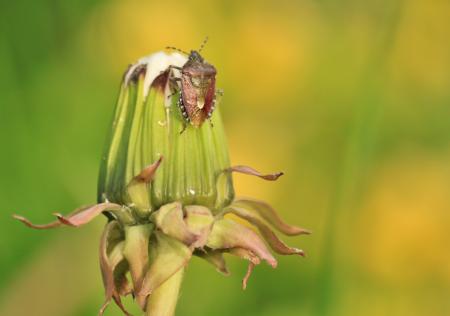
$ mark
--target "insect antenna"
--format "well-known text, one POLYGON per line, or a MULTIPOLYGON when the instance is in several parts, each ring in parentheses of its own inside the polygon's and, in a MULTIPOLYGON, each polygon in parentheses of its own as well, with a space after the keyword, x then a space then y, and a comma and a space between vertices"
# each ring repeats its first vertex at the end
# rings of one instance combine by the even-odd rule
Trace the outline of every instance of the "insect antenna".
POLYGON ((184 54, 187 55, 188 55, 190 54, 178 48, 170 46, 167 46, 166 49, 174 50, 184 54))
POLYGON ((208 36, 206 36, 201 45, 198 51, 200 53, 206 44, 208 40, 208 36))

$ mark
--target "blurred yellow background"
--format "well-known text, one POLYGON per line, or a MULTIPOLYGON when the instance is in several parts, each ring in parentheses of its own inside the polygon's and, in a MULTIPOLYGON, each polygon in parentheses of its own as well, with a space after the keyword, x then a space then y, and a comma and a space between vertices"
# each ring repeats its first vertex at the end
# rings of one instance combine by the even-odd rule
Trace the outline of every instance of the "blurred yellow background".
MULTIPOLYGON (((74 316, 95 315, 104 298, 96 247, 104 221, 100 219, 86 227, 43 232, 29 230, 11 219, 11 213, 20 213, 37 222, 48 222, 53 211, 67 212, 80 205, 95 202, 99 161, 122 75, 128 64, 143 56, 171 45, 187 50, 198 48, 206 34, 210 39, 202 55, 218 69, 218 86, 226 91, 221 104, 233 164, 248 164, 264 172, 283 170, 286 174, 277 183, 267 183, 251 177, 235 176, 236 193, 269 200, 288 221, 312 229, 313 235, 288 240, 308 252, 308 258, 284 257, 275 271, 263 264, 257 268, 246 291, 239 289, 247 265, 230 257, 232 276, 226 279, 200 260, 194 259, 188 269, 176 315, 256 315, 260 316, 323 315, 450 315, 450 2, 445 0, 317 1, 240 1, 230 0, 162 1, 20 0, 1 4, 0 15, 0 169, 0 226, 0 315, 74 316)), ((121 315, 116 307, 110 307, 105 315, 121 315)), ((138 315, 130 299, 126 304, 138 315)))

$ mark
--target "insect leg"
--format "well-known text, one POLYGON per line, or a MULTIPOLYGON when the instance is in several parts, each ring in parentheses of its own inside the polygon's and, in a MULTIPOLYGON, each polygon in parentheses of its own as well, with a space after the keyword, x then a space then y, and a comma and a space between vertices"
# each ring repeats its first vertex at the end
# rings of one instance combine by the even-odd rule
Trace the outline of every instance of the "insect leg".
POLYGON ((180 135, 186 130, 187 126, 186 122, 183 121, 183 127, 181 131, 180 130, 180 135))
POLYGON ((224 91, 221 89, 216 89, 212 106, 209 114, 210 117, 215 108, 218 103, 223 96, 224 95, 224 91))
POLYGON ((183 102, 182 93, 180 93, 180 97, 179 98, 178 103, 177 103, 183 118, 182 123, 182 130, 180 131, 180 135, 185 131, 190 121, 188 114, 183 102))
POLYGON ((172 93, 167 96, 168 99, 180 91, 180 87, 179 87, 178 83, 181 79, 180 78, 170 77, 169 80, 169 86, 171 91, 173 91, 172 93))
POLYGON ((179 108, 184 119, 184 120, 189 121, 188 113, 187 112, 183 102, 182 94, 180 92, 180 96, 178 101, 177 104, 179 108))
POLYGON ((220 91, 216 91, 216 96, 215 94, 214 98, 212 102, 212 105, 208 113, 207 114, 207 118, 210 119, 211 119, 212 113, 214 112, 216 105, 218 101, 216 100, 218 100, 217 95, 218 95, 218 93, 220 98, 223 94, 223 91, 221 92, 220 93, 221 89, 220 91))
POLYGON ((179 90, 177 88, 179 87, 171 87, 171 90, 175 91, 171 93, 166 97, 169 99, 173 96, 177 94, 179 90))
POLYGON ((182 70, 182 67, 177 66, 173 65, 169 65, 168 68, 169 71, 173 70, 171 69, 176 69, 180 71, 182 70))

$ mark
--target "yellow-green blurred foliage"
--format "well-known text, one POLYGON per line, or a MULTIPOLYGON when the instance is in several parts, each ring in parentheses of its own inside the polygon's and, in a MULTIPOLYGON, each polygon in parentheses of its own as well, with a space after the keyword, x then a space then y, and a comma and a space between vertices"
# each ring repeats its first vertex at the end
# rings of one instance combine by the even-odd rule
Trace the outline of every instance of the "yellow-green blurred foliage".
MULTIPOLYGON (((74 316, 95 315, 103 294, 97 259, 97 244, 104 220, 99 219, 87 227, 44 232, 27 230, 9 217, 14 211, 28 216, 34 221, 47 222, 53 211, 68 211, 80 205, 94 202, 99 159, 124 68, 139 57, 172 45, 187 50, 198 47, 206 34, 210 37, 203 56, 218 68, 218 86, 226 91, 221 104, 233 163, 251 165, 265 172, 282 170, 287 174, 274 184, 239 175, 235 177, 237 193, 269 200, 289 221, 313 229, 314 235, 289 241, 308 251, 308 258, 281 258, 278 270, 258 266, 245 293, 239 286, 246 266, 230 257, 233 275, 226 279, 200 260, 194 260, 187 271, 177 315, 256 315, 260 316, 321 315, 450 315, 450 4, 447 0, 315 1, 244 1, 230 0, 164 1, 18 0, 0 4, 0 198, 1 206, 0 315, 74 316)), ((106 315, 120 315, 116 307, 111 307, 106 315)))

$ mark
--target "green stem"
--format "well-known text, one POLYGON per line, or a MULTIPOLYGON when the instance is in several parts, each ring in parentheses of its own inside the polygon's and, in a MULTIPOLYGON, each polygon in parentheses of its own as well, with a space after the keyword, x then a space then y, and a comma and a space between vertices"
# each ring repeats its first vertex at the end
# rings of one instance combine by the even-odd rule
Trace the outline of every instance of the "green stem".
POLYGON ((150 295, 147 302, 146 316, 174 316, 177 302, 179 296, 179 292, 183 277, 184 273, 184 268, 182 268, 165 282, 150 295))

